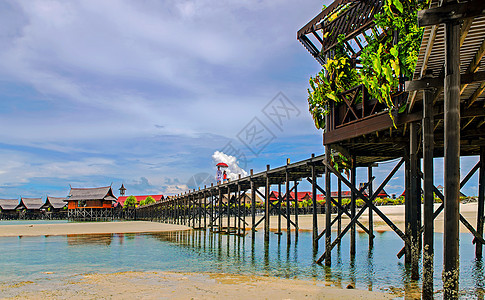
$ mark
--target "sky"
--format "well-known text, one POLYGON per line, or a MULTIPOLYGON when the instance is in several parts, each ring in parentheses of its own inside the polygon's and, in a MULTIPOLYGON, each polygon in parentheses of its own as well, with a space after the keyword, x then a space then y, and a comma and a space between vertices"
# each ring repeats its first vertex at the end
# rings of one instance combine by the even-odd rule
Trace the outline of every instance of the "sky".
MULTIPOLYGON (((299 1, 279 0, 240 1, 236 0, 202 1, 131 1, 123 0, 90 1, 67 1, 45 0, 13 1, 0 1, 0 157, 0 198, 67 196, 70 187, 94 187, 111 185, 117 190, 123 182, 128 194, 175 194, 211 181, 215 172, 213 156, 217 151, 236 157, 240 168, 257 172, 265 169, 267 164, 281 167, 289 157, 293 162, 323 153, 322 132, 316 129, 308 112, 307 99, 308 78, 319 71, 320 66, 296 39, 296 32, 317 14, 328 1, 314 0, 299 1), (256 138, 250 132, 264 132, 256 138)), ((389 184, 390 193, 402 193, 402 175, 389 184)), ((472 195, 478 181, 472 178, 473 184, 466 188, 472 195)), ((465 161, 464 169, 476 162, 476 157, 465 161)), ((386 167, 376 173, 385 175, 386 167)), ((437 180, 441 174, 438 165, 437 180)))

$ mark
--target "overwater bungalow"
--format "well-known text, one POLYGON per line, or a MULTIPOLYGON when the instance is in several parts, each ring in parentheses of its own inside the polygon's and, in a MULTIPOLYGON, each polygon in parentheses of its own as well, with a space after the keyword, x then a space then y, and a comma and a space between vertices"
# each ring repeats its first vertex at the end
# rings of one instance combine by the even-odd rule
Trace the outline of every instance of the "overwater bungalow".
POLYGON ((0 208, 2 212, 16 211, 19 206, 20 206, 19 201, 18 199, 0 199, 0 208))
POLYGON ((20 200, 19 208, 21 208, 26 210, 29 212, 40 212, 41 207, 44 205, 44 200, 43 202, 42 198, 26 198, 22 197, 20 200))
POLYGON ((45 204, 40 208, 47 211, 59 211, 63 209, 67 205, 66 198, 64 197, 53 197, 47 196, 45 204))
POLYGON ((64 200, 68 203, 68 210, 80 208, 112 208, 117 199, 114 194, 110 185, 106 187, 90 188, 71 188, 68 198, 64 200))

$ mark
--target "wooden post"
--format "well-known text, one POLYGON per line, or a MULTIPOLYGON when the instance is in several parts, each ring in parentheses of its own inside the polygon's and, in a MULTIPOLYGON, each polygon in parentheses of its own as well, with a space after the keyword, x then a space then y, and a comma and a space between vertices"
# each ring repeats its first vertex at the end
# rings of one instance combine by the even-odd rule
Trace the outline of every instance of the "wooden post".
POLYGON ((231 198, 231 193, 230 188, 231 187, 227 186, 227 234, 230 234, 230 206, 231 206, 230 202, 231 198))
POLYGON ((264 218, 265 216, 264 225, 264 231, 265 241, 269 241, 270 221, 270 203, 269 205, 270 199, 270 182, 268 172, 270 169, 270 165, 267 165, 266 175, 265 196, 265 205, 264 218))
POLYGON ((210 230, 212 230, 214 226, 213 222, 214 220, 214 200, 213 191, 212 186, 213 188, 213 183, 211 183, 210 196, 210 208, 209 206, 210 211, 209 213, 210 217, 209 220, 210 220, 209 224, 210 226, 210 230))
MULTIPOLYGON (((342 205, 342 195, 341 197, 342 189, 342 182, 340 178, 338 178, 338 183, 337 188, 338 196, 337 201, 340 208, 342 205)), ((337 235, 338 237, 341 233, 342 227, 342 217, 341 219, 342 213, 340 209, 338 210, 337 229, 337 235)), ((339 246, 340 244, 340 239, 339 241, 339 246)))
MULTIPOLYGON (((312 186, 312 203, 313 207, 312 211, 313 221, 313 229, 312 233, 313 249, 315 253, 318 249, 318 232, 317 205, 317 196, 316 198, 317 190, 317 179, 315 166, 313 162, 312 162, 311 166, 312 186)), ((312 158, 316 157, 314 156, 316 155, 312 154, 312 158)))
POLYGON ((222 214, 222 190, 220 186, 218 186, 218 203, 219 201, 218 210, 218 217, 219 221, 218 225, 219 225, 218 231, 221 232, 222 232, 222 223, 223 219, 222 214))
POLYGON ((256 229, 255 226, 256 222, 256 218, 255 214, 256 210, 256 190, 254 185, 254 181, 252 179, 253 173, 253 169, 250 170, 251 179, 250 183, 251 191, 251 207, 252 231, 253 233, 256 229))
MULTIPOLYGON (((285 171, 285 177, 286 197, 286 209, 287 227, 287 243, 290 244, 291 240, 290 238, 291 236, 290 232, 291 228, 290 217, 291 213, 290 212, 290 189, 289 174, 287 168, 285 171)), ((289 162, 290 161, 287 161, 287 166, 289 162)))
MULTIPOLYGON (((368 220, 369 226, 368 224, 369 234, 369 250, 373 248, 373 241, 374 237, 373 230, 373 210, 369 208, 368 211, 368 220)), ((368 194, 369 196, 373 195, 373 188, 372 181, 373 173, 372 166, 368 166, 368 183, 369 181, 368 190, 368 194)))
POLYGON ((207 229, 207 196, 205 192, 206 188, 206 186, 204 186, 204 190, 203 194, 204 202, 204 229, 207 229))
MULTIPOLYGON (((356 230, 355 223, 351 226, 350 247, 350 255, 352 259, 355 256, 356 250, 356 230)), ((351 167, 351 185, 355 187, 356 185, 356 171, 355 160, 355 156, 352 156, 351 167)), ((356 195, 352 190, 351 195, 351 219, 355 218, 356 212, 356 195)))
MULTIPOLYGON (((241 235, 241 187, 238 180, 237 189, 238 208, 237 214, 238 220, 238 235, 241 235)), ((240 180, 240 176, 239 174, 239 178, 240 180)))
POLYGON ((411 238, 411 279, 415 280, 419 279, 419 258, 418 235, 418 203, 420 206, 420 190, 418 190, 418 156, 417 152, 419 143, 417 133, 418 128, 417 123, 414 122, 409 124, 410 144, 410 176, 409 207, 409 211, 411 238))
MULTIPOLYGON (((331 192, 331 172, 327 166, 325 169, 325 192, 326 196, 325 205, 325 251, 326 255, 325 260, 325 266, 331 266, 331 215, 332 211, 331 192)), ((331 148, 327 145, 325 148, 325 159, 328 167, 331 163, 331 148)))
MULTIPOLYGON (((480 168, 479 172, 478 195, 478 200, 477 223, 477 232, 480 237, 483 237, 484 225, 484 213, 485 181, 485 146, 480 146, 480 168)), ((483 246, 481 242, 476 239, 476 258, 478 259, 482 258, 483 246)))
POLYGON ((443 282, 445 299, 457 299, 459 292, 459 222, 460 212, 459 207, 460 185, 460 76, 460 26, 459 22, 451 22, 445 24, 445 69, 444 92, 444 187, 445 198, 444 205, 444 246, 443 244, 444 259, 443 282))
POLYGON ((424 218, 423 273, 422 299, 433 299, 433 270, 434 266, 433 262, 434 256, 434 216, 434 165, 433 161, 434 153, 434 127, 433 104, 433 90, 424 90, 422 130, 423 146, 423 176, 424 184, 423 188, 424 192, 424 218))
MULTIPOLYGON (((405 212, 405 234, 407 237, 411 237, 410 228, 411 230, 410 223, 410 209, 411 203, 410 196, 411 198, 410 187, 410 161, 409 148, 405 148, 405 194, 404 198, 405 212)), ((405 242, 405 264, 407 265, 411 264, 411 246, 409 242, 405 242)))
POLYGON ((281 234, 281 198, 282 200, 281 191, 281 183, 278 183, 278 194, 277 201, 278 205, 277 203, 278 213, 278 229, 277 234, 281 234))
POLYGON ((296 227, 295 232, 295 239, 298 235, 299 229, 299 225, 298 221, 299 217, 299 207, 297 185, 298 187, 298 183, 295 179, 294 184, 294 188, 295 200, 294 198, 295 204, 295 223, 296 227))

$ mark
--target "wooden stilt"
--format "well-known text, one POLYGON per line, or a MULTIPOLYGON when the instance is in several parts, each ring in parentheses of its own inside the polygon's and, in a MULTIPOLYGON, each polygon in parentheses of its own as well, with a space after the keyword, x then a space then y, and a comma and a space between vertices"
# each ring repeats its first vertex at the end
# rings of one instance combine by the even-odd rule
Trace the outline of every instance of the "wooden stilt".
POLYGON ((459 226, 460 166, 460 127, 460 24, 456 22, 445 23, 445 69, 444 92, 444 191, 445 195, 444 208, 444 243, 443 247, 444 257, 444 271, 443 276, 444 298, 449 299, 457 299, 459 292, 459 226))
MULTIPOLYGON (((350 231, 351 229, 350 238, 350 256, 354 258, 356 251, 356 230, 355 223, 351 225, 350 231)), ((355 218, 356 212, 356 196, 357 196, 352 190, 351 193, 351 219, 355 218)), ((355 161, 355 157, 352 157, 351 176, 351 184, 354 188, 356 185, 356 172, 355 161)))
POLYGON ((281 234, 281 202, 282 198, 281 189, 281 183, 279 183, 278 186, 277 209, 278 207, 278 229, 277 234, 281 234))
MULTIPOLYGON (((368 220, 369 226, 368 224, 369 233, 368 238, 369 236, 369 249, 373 248, 374 237, 373 230, 373 213, 372 209, 368 209, 368 220)), ((368 166, 368 180, 369 184, 368 189, 368 195, 372 195, 373 193, 372 176, 373 178, 372 170, 372 166, 368 166)))
MULTIPOLYGON (((313 249, 315 253, 318 249, 318 229, 317 208, 317 189, 316 187, 317 183, 317 179, 315 166, 312 162, 311 166, 312 188, 312 206, 313 204, 312 212, 313 220, 312 229, 313 227, 312 233, 313 249)), ((312 158, 314 158, 314 154, 312 154, 312 158)))
MULTIPOLYGON (((256 221, 256 191, 254 183, 255 182, 251 179, 250 183, 251 191, 251 221, 252 231, 253 233, 256 229, 255 227, 256 221)), ((252 178, 253 174, 253 169, 251 169, 250 171, 250 175, 252 178)))
MULTIPOLYGON (((480 146, 480 168, 479 172, 478 195, 478 199, 477 222, 477 232, 480 237, 483 237, 484 225, 484 205, 485 199, 484 201, 485 195, 485 146, 480 146)), ((476 259, 482 258, 483 254, 483 245, 480 241, 476 240, 476 259)))
MULTIPOLYGON (((325 227, 326 225, 325 234, 325 252, 326 250, 325 265, 327 266, 331 266, 331 227, 332 229, 331 222, 332 205, 331 196, 331 172, 327 166, 325 169, 325 193, 326 197, 325 206, 325 227)), ((328 166, 331 162, 331 148, 327 145, 325 148, 325 159, 328 166)))
POLYGON ((265 205, 264 218, 265 216, 264 225, 264 231, 265 241, 269 241, 270 220, 270 192, 270 182, 269 177, 267 172, 270 170, 270 165, 267 165, 266 179, 265 192, 265 205))
POLYGON ((423 177, 424 183, 423 187, 424 193, 424 223, 423 256, 423 274, 422 299, 433 299, 433 271, 434 265, 433 261, 434 257, 434 186, 434 167, 433 163, 434 141, 434 127, 433 104, 433 90, 425 90, 424 93, 422 129, 423 143, 423 177))
MULTIPOLYGON (((338 196, 337 201, 339 205, 337 206, 341 207, 342 205, 342 195, 341 197, 342 189, 342 182, 340 178, 338 178, 338 182, 337 189, 338 196)), ((337 235, 340 235, 342 230, 342 214, 341 210, 338 210, 337 231, 337 235)), ((340 242, 339 240, 339 244, 340 246, 340 242)))
POLYGON ((231 187, 227 186, 227 234, 231 233, 230 232, 230 226, 231 222, 230 220, 230 216, 231 210, 230 212, 231 206, 231 193, 230 188, 231 187))
POLYGON ((299 208, 298 195, 298 191, 297 186, 298 188, 298 183, 295 179, 294 184, 294 191, 295 195, 294 199, 295 203, 295 226, 296 224, 295 237, 299 236, 298 235, 299 229, 298 218, 299 220, 299 208))
POLYGON ((222 203, 223 205, 222 199, 223 193, 222 195, 222 190, 219 185, 218 190, 218 198, 219 196, 218 203, 219 203, 218 208, 218 221, 219 219, 218 226, 218 231, 221 232, 222 232, 222 220, 223 222, 222 213, 222 203))
MULTIPOLYGON (((285 172, 285 179, 286 195, 285 199, 286 205, 286 212, 287 220, 286 224, 287 230, 287 244, 290 244, 291 242, 291 231, 290 233, 291 228, 290 217, 291 217, 290 208, 290 189, 289 174, 287 169, 285 172)), ((289 162, 290 161, 287 161, 287 166, 289 162)))
MULTIPOLYGON (((411 201, 411 191, 410 186, 411 182, 410 177, 411 177, 410 168, 410 153, 409 148, 405 148, 405 194, 404 198, 405 198, 404 202, 405 208, 405 234, 408 238, 408 242, 410 240, 409 237, 411 236, 410 213, 411 209, 409 208, 412 206, 411 201)), ((411 247, 410 243, 405 243, 405 264, 410 265, 412 260, 411 251, 411 247)))
POLYGON ((409 123, 410 154, 409 158, 410 162, 409 178, 410 182, 410 187, 408 200, 410 201, 409 206, 409 222, 411 238, 410 237, 411 246, 410 244, 411 252, 411 279, 415 280, 419 279, 419 257, 418 234, 418 205, 420 202, 420 191, 417 184, 419 179, 418 174, 418 141, 417 132, 418 128, 417 123, 409 123))
MULTIPOLYGON (((242 224, 241 223, 241 187, 239 183, 238 182, 237 189, 238 189, 237 192, 238 206, 237 213, 238 225, 237 234, 240 235, 241 235, 242 224)), ((239 178, 240 180, 240 176, 239 174, 239 178)))

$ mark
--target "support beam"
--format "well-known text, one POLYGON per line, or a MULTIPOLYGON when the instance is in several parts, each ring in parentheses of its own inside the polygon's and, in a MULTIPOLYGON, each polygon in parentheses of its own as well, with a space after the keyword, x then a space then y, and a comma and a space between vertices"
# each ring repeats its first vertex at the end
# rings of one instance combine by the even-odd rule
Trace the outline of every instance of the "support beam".
POLYGON ((270 169, 270 165, 267 165, 266 175, 265 196, 265 201, 264 222, 264 237, 265 241, 269 241, 270 220, 270 203, 269 205, 270 199, 270 183, 269 179, 268 172, 270 169))
POLYGON ((252 231, 253 233, 256 229, 255 227, 256 219, 256 213, 255 215, 256 209, 256 191, 254 181, 252 180, 253 174, 253 169, 250 170, 251 181, 250 179, 251 197, 251 221, 252 231))
MULTIPOLYGON (((369 208, 368 215, 368 220, 369 226, 368 224, 369 230, 369 250, 373 248, 374 236, 373 231, 373 211, 369 208)), ((368 189, 368 194, 371 195, 373 194, 373 189, 372 180, 373 182, 372 166, 368 166, 368 180, 369 184, 368 189)))
MULTIPOLYGON (((341 188, 342 186, 342 182, 340 178, 338 179, 337 190, 338 195, 337 200, 338 206, 341 207, 342 205, 342 198, 341 194, 342 190, 341 188)), ((340 235, 342 230, 342 221, 341 216, 342 214, 340 209, 339 209, 337 217, 338 217, 337 230, 337 235, 340 235)))
POLYGON ((433 94, 433 90, 425 90, 423 97, 423 113, 422 128, 423 150, 423 174, 424 184, 423 188, 424 194, 424 233, 423 256, 423 274, 422 295, 423 299, 433 299, 433 291, 434 245, 434 194, 434 167, 433 163, 434 137, 433 94))
MULTIPOLYGON (((460 49, 459 45, 460 37, 460 26, 457 21, 456 23, 445 23, 445 67, 444 100, 445 109, 444 120, 444 170, 445 192, 444 211, 445 215, 444 224, 444 243, 443 247, 444 259, 443 283, 444 289, 444 298, 449 299, 457 299, 459 292, 459 218, 460 214, 459 209, 460 183, 460 144, 456 142, 460 140, 460 49)), ((485 1, 471 1, 466 4, 473 3, 485 7, 485 1)), ((476 7, 473 9, 477 10, 480 8, 476 7)), ((448 4, 446 7, 453 6, 448 4)))
MULTIPOLYGON (((484 225, 484 213, 485 208, 484 204, 485 192, 485 145, 480 148, 480 169, 479 173, 478 194, 478 198, 477 221, 477 234, 481 237, 483 237, 484 225)), ((477 240, 476 245, 476 258, 481 259, 483 255, 483 244, 477 240)))
MULTIPOLYGON (((356 252, 356 227, 354 222, 351 226, 350 231, 351 229, 350 238, 350 254, 351 258, 355 256, 356 252)), ((356 214, 356 202, 357 196, 354 190, 351 190, 351 200, 350 207, 351 219, 355 218, 356 214)), ((355 190, 356 183, 356 173, 355 160, 355 156, 352 156, 351 165, 352 163, 351 170, 351 181, 350 183, 355 190)), ((327 168, 329 168, 329 164, 326 164, 327 168)))
MULTIPOLYGON (((331 244, 331 215, 332 211, 331 190, 331 171, 326 166, 325 171, 325 200, 326 198, 325 205, 325 251, 326 255, 325 260, 325 266, 331 266, 331 248, 330 250, 331 244)), ((328 144, 325 148, 325 159, 328 166, 331 162, 331 149, 328 144)))
POLYGON ((299 207, 298 196, 298 192, 297 185, 298 187, 298 183, 295 179, 294 183, 295 199, 294 198, 295 204, 295 238, 299 237, 298 236, 299 230, 299 222, 298 224, 299 218, 299 207))
MULTIPOLYGON (((287 227, 287 244, 291 244, 291 234, 290 229, 291 231, 290 214, 291 216, 290 209, 290 188, 289 173, 287 169, 285 171, 285 181, 286 193, 285 197, 286 203, 286 207, 287 227)), ((287 161, 287 164, 289 164, 289 161, 287 161)))
MULTIPOLYGON (((312 190, 312 203, 313 207, 312 211, 313 221, 312 228, 312 232, 313 250, 316 251, 318 250, 318 228, 317 209, 316 211, 317 205, 317 196, 316 198, 317 192, 317 179, 315 165, 311 163, 312 190)), ((312 154, 312 157, 314 157, 314 154, 312 154)))
MULTIPOLYGON (((485 14, 485 2, 481 0, 472 0, 462 3, 446 4, 439 7, 418 11, 418 24, 420 27, 432 25, 436 25, 447 22, 454 22, 458 23, 458 21, 479 16, 485 14)), ((460 32, 457 32, 458 38, 460 32)))
POLYGON ((410 153, 409 158, 409 170, 406 172, 409 177, 409 190, 406 190, 406 201, 409 201, 408 206, 408 223, 406 224, 406 228, 410 228, 410 243, 409 247, 411 251, 409 254, 411 255, 410 259, 411 265, 411 279, 415 280, 419 279, 419 258, 418 227, 418 205, 420 205, 420 189, 418 189, 418 145, 419 143, 417 134, 418 134, 418 124, 414 122, 409 124, 410 153))

